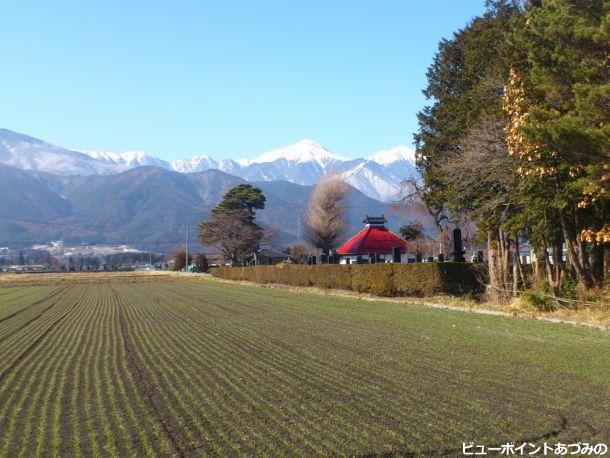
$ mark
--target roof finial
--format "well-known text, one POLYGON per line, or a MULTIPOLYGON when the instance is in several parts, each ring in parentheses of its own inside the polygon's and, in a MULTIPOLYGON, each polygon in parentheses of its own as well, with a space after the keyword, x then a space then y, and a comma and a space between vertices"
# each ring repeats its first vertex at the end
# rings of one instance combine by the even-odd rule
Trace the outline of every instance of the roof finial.
POLYGON ((384 216, 373 217, 366 215, 363 221, 364 224, 374 226, 384 226, 387 221, 384 216))

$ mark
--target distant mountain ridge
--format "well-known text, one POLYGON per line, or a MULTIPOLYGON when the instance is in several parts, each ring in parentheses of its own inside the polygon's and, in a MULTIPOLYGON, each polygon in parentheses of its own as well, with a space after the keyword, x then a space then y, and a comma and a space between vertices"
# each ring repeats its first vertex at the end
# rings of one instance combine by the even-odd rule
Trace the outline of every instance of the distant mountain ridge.
POLYGON ((303 140, 287 147, 267 152, 252 160, 216 160, 209 156, 201 156, 169 162, 141 151, 133 151, 122 153, 76 151, 56 146, 38 139, 0 128, 0 163, 26 170, 45 172, 63 176, 84 175, 111 175, 144 166, 154 166, 182 173, 196 173, 208 170, 218 170, 251 181, 271 181, 282 180, 303 185, 314 185, 324 173, 333 172, 342 174, 348 183, 371 198, 387 202, 398 199, 402 182, 411 177, 418 178, 413 152, 405 146, 378 152, 366 158, 348 159, 334 154, 313 140, 303 140))
MULTIPOLYGON (((26 171, 0 164, 0 246, 26 246, 58 240, 85 245, 106 244, 126 244, 149 250, 165 250, 183 242, 186 224, 191 225, 192 242, 197 245, 197 226, 231 187, 246 182, 241 178, 213 169, 202 172, 183 174, 157 166, 141 166, 117 174, 86 176, 60 176, 38 171, 26 171)), ((266 198, 266 209, 257 212, 257 221, 264 227, 277 229, 279 233, 278 246, 286 246, 299 240, 299 234, 303 236, 302 223, 312 187, 279 180, 252 183, 261 188, 266 198)), ((405 213, 393 215, 388 205, 368 197, 352 187, 348 197, 348 215, 350 226, 346 236, 351 235, 361 228, 364 215, 387 214, 391 228, 396 229, 407 221, 417 218, 426 223, 427 211, 414 205, 405 213)))

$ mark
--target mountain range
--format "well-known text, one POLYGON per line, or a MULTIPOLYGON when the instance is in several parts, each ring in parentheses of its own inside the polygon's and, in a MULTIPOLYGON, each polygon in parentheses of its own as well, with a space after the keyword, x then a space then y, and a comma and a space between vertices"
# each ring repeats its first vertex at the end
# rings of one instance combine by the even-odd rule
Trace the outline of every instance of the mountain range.
POLYGON ((347 182, 370 198, 386 202, 399 199, 403 180, 412 177, 418 178, 413 152, 404 146, 382 151, 365 158, 350 159, 334 154, 313 140, 302 140, 290 146, 265 153, 254 159, 218 160, 206 155, 170 162, 140 151, 131 151, 122 153, 78 151, 54 145, 39 139, 5 129, 0 129, 0 163, 24 170, 49 173, 62 176, 111 175, 144 166, 153 166, 181 173, 196 173, 208 170, 218 170, 250 181, 263 182, 282 180, 301 185, 315 185, 323 174, 333 172, 341 174, 347 182))
POLYGON ((304 238, 303 221, 312 187, 322 174, 334 170, 343 174, 351 185, 347 200, 349 227, 346 237, 361 229, 363 216, 385 214, 390 228, 396 231, 400 225, 418 218, 429 232, 434 231, 434 226, 424 205, 397 206, 370 196, 389 195, 380 184, 396 190, 400 185, 399 177, 408 173, 412 164, 406 152, 399 150, 385 151, 367 159, 348 160, 330 153, 315 142, 304 141, 290 147, 270 152, 250 161, 216 161, 208 157, 170 163, 142 153, 84 153, 59 147, 31 137, 0 129, 0 246, 22 247, 58 240, 75 244, 127 244, 143 249, 161 251, 169 249, 183 242, 187 224, 191 227, 191 242, 197 244, 197 226, 221 200, 223 195, 233 186, 248 182, 262 189, 266 199, 266 208, 257 212, 257 220, 263 227, 277 230, 279 246, 286 246, 304 238))
MULTIPOLYGON (((126 244, 149 250, 165 250, 183 242, 187 223, 191 228, 191 242, 197 244, 197 224, 207 217, 226 191, 237 184, 246 183, 244 179, 213 169, 195 173, 183 174, 155 166, 143 166, 112 175, 78 176, 63 176, 34 171, 24 171, 11 166, 0 165, 0 246, 26 246, 58 240, 75 244, 126 244)), ((278 246, 288 246, 303 236, 302 221, 313 186, 301 185, 282 180, 251 183, 261 188, 266 198, 266 208, 257 212, 257 220, 263 227, 275 229, 278 233, 278 246)), ((348 195, 349 236, 361 228, 364 215, 386 214, 390 227, 396 230, 401 224, 416 218, 424 222, 429 229, 434 230, 424 206, 412 205, 394 212, 388 204, 372 199, 352 187, 348 195)))

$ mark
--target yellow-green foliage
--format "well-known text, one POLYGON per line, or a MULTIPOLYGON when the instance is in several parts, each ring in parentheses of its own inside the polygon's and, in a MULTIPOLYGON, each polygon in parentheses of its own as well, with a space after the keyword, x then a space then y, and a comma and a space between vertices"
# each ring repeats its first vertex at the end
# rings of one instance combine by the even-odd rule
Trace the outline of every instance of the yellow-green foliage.
POLYGON ((461 294, 481 291, 484 283, 485 266, 465 263, 415 263, 411 264, 335 265, 281 265, 271 266, 267 265, 243 267, 222 267, 212 270, 213 275, 222 278, 240 281, 251 281, 259 283, 274 283, 298 286, 312 286, 327 289, 343 289, 383 296, 428 296, 438 294, 461 294))

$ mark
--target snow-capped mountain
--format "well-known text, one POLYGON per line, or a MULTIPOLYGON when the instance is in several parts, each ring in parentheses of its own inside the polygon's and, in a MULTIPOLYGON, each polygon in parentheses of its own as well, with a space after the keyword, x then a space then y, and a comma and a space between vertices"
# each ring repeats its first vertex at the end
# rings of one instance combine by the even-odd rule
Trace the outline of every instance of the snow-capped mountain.
POLYGON ((290 146, 267 152, 252 160, 246 163, 246 165, 254 163, 268 163, 283 159, 288 162, 301 164, 308 163, 313 163, 318 164, 321 168, 326 168, 340 162, 348 161, 349 159, 339 156, 329 151, 319 143, 312 140, 304 139, 290 146))
POLYGON ((159 158, 150 155, 142 151, 128 151, 123 153, 101 152, 83 152, 93 158, 110 165, 114 165, 122 171, 142 166, 156 166, 166 168, 170 168, 170 163, 159 158))
POLYGON ((170 168, 175 171, 182 173, 194 173, 212 169, 216 169, 230 174, 234 174, 241 169, 241 165, 231 159, 221 160, 216 160, 211 157, 206 155, 198 156, 189 159, 177 160, 170 163, 170 168))
POLYGON ((0 128, 0 162, 22 169, 42 171, 60 175, 109 175, 142 166, 155 166, 183 173, 194 173, 215 169, 252 181, 270 181, 283 180, 304 185, 316 184, 324 173, 339 173, 353 186, 372 198, 384 201, 391 201, 399 197, 402 181, 417 175, 413 151, 404 146, 378 152, 366 158, 350 159, 334 154, 313 140, 302 140, 292 145, 265 153, 251 160, 216 160, 207 155, 169 162, 140 151, 133 151, 122 153, 98 152, 82 152, 59 147, 40 140, 0 128))
POLYGON ((389 150, 382 150, 372 155, 367 158, 367 167, 364 167, 360 175, 362 182, 360 186, 348 179, 352 185, 371 197, 384 201, 400 199, 403 189, 402 183, 411 177, 418 178, 419 173, 415 165, 415 152, 411 149, 403 145, 389 150), (363 191, 365 186, 371 186, 371 192, 363 191))
POLYGON ((263 181, 284 180, 304 185, 311 185, 317 183, 322 175, 327 172, 340 169, 342 164, 350 160, 330 152, 323 146, 312 140, 302 140, 290 146, 265 153, 242 166, 242 172, 240 176, 250 181, 263 181))
POLYGON ((186 173, 200 172, 210 169, 217 169, 243 178, 249 181, 267 181, 284 180, 303 185, 311 185, 317 183, 323 174, 332 172, 341 174, 350 184, 370 197, 384 201, 394 200, 399 197, 401 190, 401 181, 417 175, 414 154, 407 146, 401 146, 388 150, 380 151, 367 158, 352 159, 344 158, 329 151, 322 145, 312 140, 302 140, 290 146, 270 151, 250 160, 246 159, 217 161, 207 155, 173 162, 171 164, 173 170, 186 173))
POLYGON ((12 166, 24 170, 41 171, 61 175, 84 175, 117 173, 115 167, 95 159, 84 153, 59 147, 35 138, 5 129, 0 129, 0 163, 12 166))
MULTIPOLYGON (((358 189, 368 196, 383 201, 388 201, 400 199, 401 182, 409 177, 409 175, 402 176, 396 176, 388 173, 384 166, 372 161, 360 158, 354 166, 342 172, 342 175, 349 184, 358 189)), ((405 167, 405 171, 410 170, 405 167)))
POLYGON ((382 150, 368 157, 367 159, 378 164, 385 166, 397 163, 415 163, 415 155, 414 151, 403 145, 389 150, 382 150))
POLYGON ((269 181, 281 179, 301 184, 311 184, 316 182, 320 174, 334 165, 348 160, 332 153, 313 140, 303 140, 290 146, 265 153, 254 159, 222 160, 216 160, 206 155, 182 160, 172 161, 171 166, 172 170, 187 173, 199 172, 211 169, 216 169, 255 181, 269 181), (292 169, 300 169, 295 174, 292 169))

